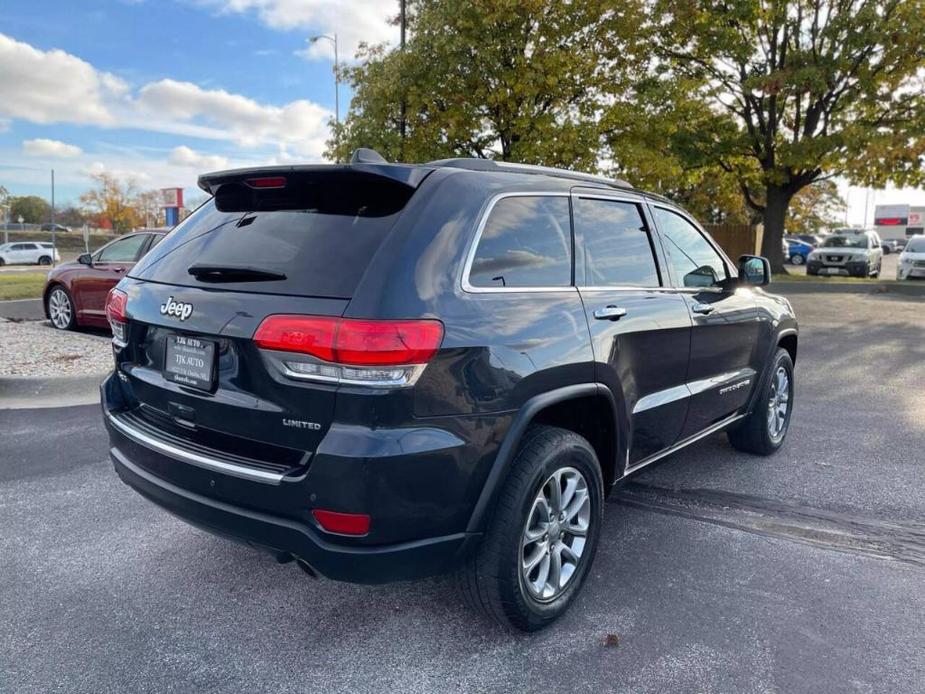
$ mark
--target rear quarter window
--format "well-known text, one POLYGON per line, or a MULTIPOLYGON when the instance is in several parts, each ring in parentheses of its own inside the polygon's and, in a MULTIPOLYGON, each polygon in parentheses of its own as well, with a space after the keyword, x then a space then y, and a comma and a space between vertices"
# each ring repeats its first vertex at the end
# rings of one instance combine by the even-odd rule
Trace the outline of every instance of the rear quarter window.
POLYGON ((571 253, 572 247, 569 199, 565 196, 525 196, 503 197, 494 204, 484 224, 475 249, 468 275, 469 285, 476 288, 561 287, 571 285, 571 253))

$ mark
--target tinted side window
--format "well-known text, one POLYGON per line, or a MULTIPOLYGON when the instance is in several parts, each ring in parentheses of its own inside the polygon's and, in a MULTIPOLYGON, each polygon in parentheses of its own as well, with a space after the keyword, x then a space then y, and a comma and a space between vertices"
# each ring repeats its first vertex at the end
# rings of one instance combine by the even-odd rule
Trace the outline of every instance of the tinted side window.
POLYGON ((649 234, 638 206, 633 203, 579 198, 576 203, 575 214, 575 227, 582 240, 582 254, 579 260, 584 268, 584 285, 591 286, 628 285, 646 287, 656 287, 660 285, 657 267, 649 234))
POLYGON ((127 238, 118 240, 112 243, 100 251, 97 260, 104 262, 134 262, 137 258, 141 249, 148 240, 148 234, 139 234, 127 238))
POLYGON ((728 277, 721 257, 704 238, 697 228, 681 216, 668 210, 656 207, 654 212, 659 229, 665 241, 665 250, 678 278, 684 287, 709 287, 728 277))
POLYGON ((493 207, 483 229, 469 274, 469 283, 476 287, 548 287, 569 286, 571 282, 571 240, 569 202, 566 196, 520 196, 500 199, 493 207))

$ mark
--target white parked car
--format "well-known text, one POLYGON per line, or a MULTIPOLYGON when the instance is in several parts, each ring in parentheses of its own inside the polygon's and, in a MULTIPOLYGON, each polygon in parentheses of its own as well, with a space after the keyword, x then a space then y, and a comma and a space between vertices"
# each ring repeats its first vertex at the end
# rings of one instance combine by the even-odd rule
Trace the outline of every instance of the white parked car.
POLYGON ((874 231, 863 231, 859 232, 840 230, 835 234, 828 237, 807 257, 807 275, 826 275, 868 277, 876 277, 880 275, 883 253, 880 237, 874 231))
POLYGON ((897 280, 903 280, 916 277, 925 278, 925 235, 916 235, 909 238, 899 258, 897 266, 897 280))
POLYGON ((12 264, 31 264, 50 265, 54 259, 56 263, 61 260, 57 251, 50 243, 32 242, 11 242, 0 245, 0 266, 12 264))

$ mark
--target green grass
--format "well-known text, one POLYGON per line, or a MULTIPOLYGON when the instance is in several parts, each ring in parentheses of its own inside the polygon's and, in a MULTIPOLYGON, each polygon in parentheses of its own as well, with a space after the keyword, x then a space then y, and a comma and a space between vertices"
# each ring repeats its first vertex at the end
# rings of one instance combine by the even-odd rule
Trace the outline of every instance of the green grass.
POLYGON ((880 278, 869 278, 838 276, 825 276, 821 275, 813 276, 793 273, 795 274, 776 274, 772 275, 772 282, 806 282, 829 283, 849 283, 872 284, 878 284, 886 282, 894 282, 895 280, 880 278))
POLYGON ((31 298, 37 298, 41 297, 47 273, 41 272, 5 272, 0 274, 0 300, 31 298))

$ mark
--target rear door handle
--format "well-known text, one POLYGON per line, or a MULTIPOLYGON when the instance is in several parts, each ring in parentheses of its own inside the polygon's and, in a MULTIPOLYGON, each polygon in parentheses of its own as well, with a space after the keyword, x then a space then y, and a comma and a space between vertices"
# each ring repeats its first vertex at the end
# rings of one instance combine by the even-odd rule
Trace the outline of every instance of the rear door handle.
POLYGON ((627 314, 627 310, 625 308, 611 305, 596 309, 593 313, 594 318, 600 320, 609 320, 613 321, 618 320, 627 314))
POLYGON ((695 302, 691 307, 691 309, 694 313, 703 314, 708 314, 714 311, 714 307, 712 305, 699 302, 695 302))

